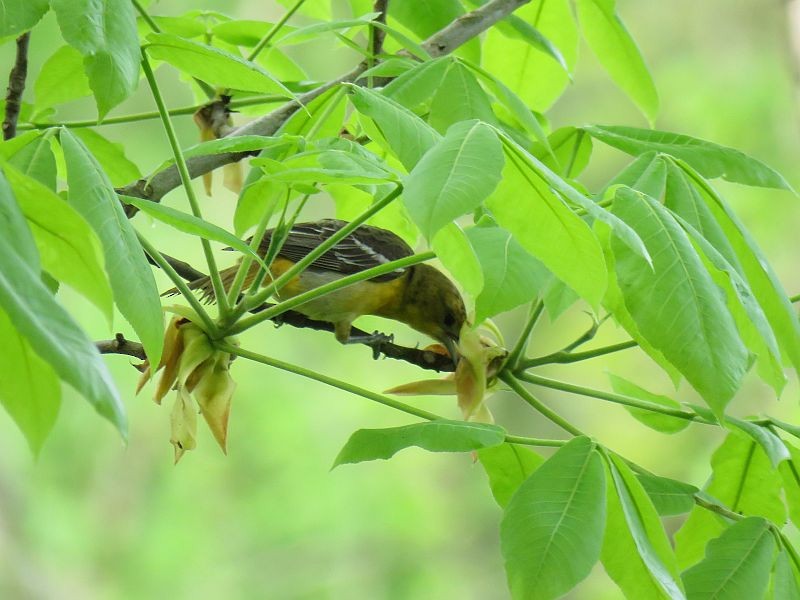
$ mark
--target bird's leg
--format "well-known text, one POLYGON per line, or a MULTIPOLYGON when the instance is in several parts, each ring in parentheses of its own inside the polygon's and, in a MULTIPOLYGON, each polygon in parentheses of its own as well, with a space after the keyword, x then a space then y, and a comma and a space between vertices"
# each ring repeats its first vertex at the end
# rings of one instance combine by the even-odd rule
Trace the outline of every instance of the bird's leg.
POLYGON ((359 333, 355 335, 351 335, 351 322, 341 321, 335 324, 335 334, 338 341, 343 344, 362 344, 370 346, 373 351, 373 358, 377 360, 380 357, 382 345, 392 343, 394 339, 393 335, 388 335, 375 330, 372 334, 359 333))

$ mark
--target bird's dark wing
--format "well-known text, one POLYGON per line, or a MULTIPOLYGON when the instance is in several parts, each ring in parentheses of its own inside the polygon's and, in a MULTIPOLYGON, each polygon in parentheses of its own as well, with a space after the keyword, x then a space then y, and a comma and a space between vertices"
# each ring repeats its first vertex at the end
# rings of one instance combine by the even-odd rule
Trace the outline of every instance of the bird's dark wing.
MULTIPOLYGON (((414 252, 399 236, 387 230, 363 224, 312 263, 311 268, 331 271, 347 275, 359 272, 395 260, 411 256, 414 252)), ((290 231, 278 255, 295 262, 300 260, 347 224, 344 220, 326 219, 318 221, 296 224, 290 231)), ((388 281, 401 276, 406 270, 401 269, 372 279, 376 281, 388 281)), ((260 249, 262 254, 266 253, 273 230, 269 230, 265 236, 260 249)))

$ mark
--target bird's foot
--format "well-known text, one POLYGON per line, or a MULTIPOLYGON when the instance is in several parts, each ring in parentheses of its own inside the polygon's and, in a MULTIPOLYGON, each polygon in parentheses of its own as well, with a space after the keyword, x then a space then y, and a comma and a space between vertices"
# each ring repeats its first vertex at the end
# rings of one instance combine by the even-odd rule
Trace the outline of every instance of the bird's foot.
POLYGON ((373 359, 377 360, 380 356, 383 345, 393 343, 394 338, 393 334, 385 334, 376 330, 372 334, 353 336, 351 336, 347 342, 349 344, 355 343, 367 345, 371 347, 373 351, 373 359))

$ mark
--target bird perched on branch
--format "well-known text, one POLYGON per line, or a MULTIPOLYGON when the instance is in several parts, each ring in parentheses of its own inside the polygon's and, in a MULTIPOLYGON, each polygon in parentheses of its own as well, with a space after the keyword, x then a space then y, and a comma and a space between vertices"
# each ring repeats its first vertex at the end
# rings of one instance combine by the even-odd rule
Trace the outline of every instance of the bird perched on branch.
MULTIPOLYGON (((376 332, 370 339, 350 337, 352 321, 363 315, 373 315, 402 322, 438 341, 446 347, 452 358, 456 358, 456 343, 466 318, 464 302, 457 288, 442 272, 427 264, 418 264, 390 272, 340 289, 300 305, 294 309, 312 319, 334 323, 336 339, 342 343, 377 343, 388 338, 376 332)), ((413 250, 397 235, 387 230, 363 224, 314 261, 309 267, 279 290, 277 299, 284 300, 344 277, 392 261, 413 255, 413 250)), ((291 228, 270 267, 271 274, 264 279, 265 284, 280 276, 348 223, 340 220, 326 219, 318 221, 296 224, 291 228)), ((214 293, 210 279, 206 277, 190 283, 189 288, 200 290, 204 299, 213 301, 214 293)), ((275 230, 267 230, 257 253, 266 257, 275 230)), ((235 266, 221 271, 223 283, 228 290, 239 267, 235 266)), ((256 277, 260 267, 255 262, 250 269, 244 286, 249 287, 256 277)))

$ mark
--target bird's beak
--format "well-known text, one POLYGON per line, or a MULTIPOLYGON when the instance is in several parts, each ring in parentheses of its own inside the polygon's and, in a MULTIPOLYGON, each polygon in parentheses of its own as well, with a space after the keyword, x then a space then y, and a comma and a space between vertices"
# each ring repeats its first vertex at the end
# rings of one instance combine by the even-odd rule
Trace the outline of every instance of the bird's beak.
POLYGON ((449 336, 445 336, 443 343, 447 350, 453 362, 454 366, 458 366, 460 355, 457 348, 457 340, 449 336))

